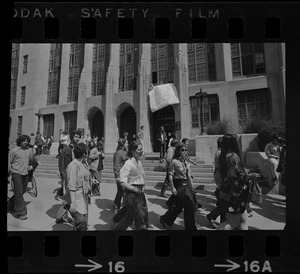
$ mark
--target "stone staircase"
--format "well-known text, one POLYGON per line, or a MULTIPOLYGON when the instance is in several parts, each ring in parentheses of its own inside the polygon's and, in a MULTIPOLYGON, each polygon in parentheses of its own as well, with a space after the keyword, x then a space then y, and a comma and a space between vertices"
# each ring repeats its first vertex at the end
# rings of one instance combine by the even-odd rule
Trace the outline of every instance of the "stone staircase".
MULTIPOLYGON (((156 185, 163 182, 165 178, 165 162, 159 164, 159 153, 148 153, 141 159, 146 175, 147 184, 152 185, 156 185)), ((194 179, 194 183, 196 188, 201 188, 201 189, 205 186, 210 186, 215 189, 215 185, 213 177, 213 163, 205 163, 200 161, 196 161, 195 156, 190 158, 198 164, 196 166, 192 165, 191 168, 194 179)), ((58 171, 58 159, 53 155, 49 155, 45 156, 39 156, 38 160, 40 164, 35 172, 35 176, 38 177, 51 178, 59 180, 58 171)), ((115 183, 115 180, 113 172, 113 154, 106 154, 103 164, 104 164, 104 170, 102 170, 102 182, 109 183, 115 183)))

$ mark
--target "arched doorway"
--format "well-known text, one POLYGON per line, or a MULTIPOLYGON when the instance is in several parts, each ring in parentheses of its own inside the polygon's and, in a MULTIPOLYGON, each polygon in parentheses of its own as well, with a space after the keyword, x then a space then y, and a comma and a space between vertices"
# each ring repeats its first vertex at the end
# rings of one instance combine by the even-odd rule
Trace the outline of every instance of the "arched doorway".
POLYGON ((93 107, 89 112, 88 117, 90 133, 91 137, 96 136, 98 136, 98 140, 101 140, 104 135, 104 118, 102 113, 100 109, 96 107, 93 107))
POLYGON ((130 106, 126 108, 125 108, 120 115, 118 121, 119 119, 119 136, 120 138, 124 138, 124 133, 126 133, 127 131, 128 135, 127 138, 129 142, 135 139, 136 135, 136 114, 134 109, 132 109, 134 108, 130 106))
POLYGON ((155 152, 159 152, 160 150, 160 144, 158 140, 157 139, 157 135, 159 131, 159 127, 163 125, 168 136, 173 132, 175 132, 175 113, 173 107, 170 105, 153 113, 152 118, 152 130, 153 150, 155 152))

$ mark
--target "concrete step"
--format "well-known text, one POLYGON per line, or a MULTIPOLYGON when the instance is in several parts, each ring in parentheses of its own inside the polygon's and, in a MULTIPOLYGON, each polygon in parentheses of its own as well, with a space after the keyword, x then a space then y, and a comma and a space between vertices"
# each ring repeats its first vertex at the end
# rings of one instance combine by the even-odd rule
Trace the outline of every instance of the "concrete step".
MULTIPOLYGON (((45 172, 48 173, 57 173, 58 171, 58 166, 43 165, 39 166, 37 166, 39 167, 35 170, 41 173, 45 172)), ((195 176, 207 173, 207 174, 211 174, 212 177, 213 175, 213 169, 211 168, 194 168, 191 170, 193 175, 195 176)), ((150 172, 161 174, 159 173, 164 173, 165 175, 166 170, 165 168, 159 167, 144 167, 145 172, 148 173, 152 173, 150 172)), ((111 173, 113 172, 113 168, 112 166, 110 167, 105 166, 102 172, 111 173)))
MULTIPOLYGON (((165 163, 150 162, 146 161, 142 161, 142 164, 144 168, 155 168, 158 170, 165 170, 165 163)), ((191 170, 204 169, 211 169, 213 173, 213 164, 207 163, 204 164, 197 164, 196 166, 192 165, 191 166, 191 170)), ((53 168, 58 168, 58 161, 54 161, 48 162, 38 161, 40 162, 40 166, 38 168, 42 167, 53 168)), ((110 162, 105 162, 103 163, 104 167, 110 169, 110 168, 113 169, 113 163, 112 161, 110 162)))
MULTIPOLYGON (((166 174, 165 172, 154 172, 152 171, 148 172, 146 171, 145 173, 146 177, 151 177, 165 178, 166 174)), ((213 178, 213 174, 209 173, 192 173, 193 177, 196 178, 213 178)), ((115 178, 114 177, 114 173, 109 171, 102 171, 102 176, 111 177, 115 178)))
MULTIPOLYGON (((197 178, 193 180, 193 182, 196 188, 203 184, 210 185, 215 188, 215 184, 213 179, 209 178, 197 178)), ((49 178, 60 180, 59 176, 54 174, 48 173, 35 173, 35 177, 37 178, 37 184, 38 182, 38 181, 43 179, 44 178, 49 178)), ((153 178, 151 177, 147 178, 146 176, 146 181, 147 185, 155 185, 159 183, 163 183, 164 181, 164 177, 158 178, 153 178)), ((115 184, 116 182, 114 177, 106 177, 102 176, 101 181, 103 183, 113 183, 115 184)))
MULTIPOLYGON (((145 170, 146 177, 163 178, 164 178, 166 174, 163 170, 163 172, 157 171, 149 171, 145 170)), ((52 174, 57 176, 58 172, 59 174, 58 168, 54 169, 43 169, 39 168, 41 169, 36 169, 35 174, 52 174)), ((196 178, 213 178, 213 173, 197 172, 192 172, 193 177, 196 178)), ((114 178, 114 174, 112 170, 106 170, 105 168, 102 172, 102 176, 105 177, 114 178)))

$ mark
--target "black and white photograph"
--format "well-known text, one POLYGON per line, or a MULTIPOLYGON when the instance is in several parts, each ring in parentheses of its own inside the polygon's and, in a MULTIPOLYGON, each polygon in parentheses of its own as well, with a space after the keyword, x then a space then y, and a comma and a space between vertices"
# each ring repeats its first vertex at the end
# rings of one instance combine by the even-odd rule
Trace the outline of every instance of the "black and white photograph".
POLYGON ((74 231, 177 230, 283 230, 286 224, 285 161, 286 156, 285 125, 286 114, 285 43, 12 43, 11 59, 7 209, 7 231, 74 231))
POLYGON ((32 2, 13 2, 10 11, 10 39, 4 55, 8 58, 8 66, 4 69, 9 100, 3 98, 3 130, 8 145, 6 181, 7 199, 6 231, 7 269, 9 273, 113 273, 268 272, 296 272, 300 270, 299 206, 299 171, 298 143, 300 38, 299 3, 205 2, 32 2))

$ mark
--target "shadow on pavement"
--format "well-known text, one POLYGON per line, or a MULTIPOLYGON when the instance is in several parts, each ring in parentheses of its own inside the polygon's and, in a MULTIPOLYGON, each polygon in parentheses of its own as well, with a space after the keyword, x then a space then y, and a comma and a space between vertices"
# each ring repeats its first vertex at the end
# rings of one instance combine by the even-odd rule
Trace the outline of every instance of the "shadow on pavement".
POLYGON ((281 223, 286 223, 286 203, 282 200, 274 197, 268 196, 264 196, 261 204, 255 204, 257 208, 252 208, 252 210, 256 212, 258 214, 266 218, 272 219, 273 221, 281 223))
POLYGON ((56 219, 57 214, 59 209, 61 206, 61 204, 56 204, 51 207, 51 208, 46 211, 46 214, 51 218, 56 219))
POLYGON ((110 224, 110 220, 112 219, 115 214, 112 210, 113 201, 109 199, 96 198, 94 202, 96 206, 102 210, 103 211, 99 212, 99 218, 97 218, 106 224, 98 224, 94 225, 95 230, 111 230, 110 224))

